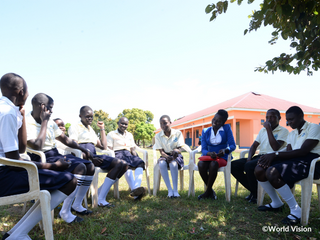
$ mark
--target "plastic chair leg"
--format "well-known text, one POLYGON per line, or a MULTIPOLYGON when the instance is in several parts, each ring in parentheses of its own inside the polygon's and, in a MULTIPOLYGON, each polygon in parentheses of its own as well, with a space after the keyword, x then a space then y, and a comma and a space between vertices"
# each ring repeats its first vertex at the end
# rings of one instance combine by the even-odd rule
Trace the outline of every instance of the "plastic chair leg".
POLYGON ((47 191, 40 191, 40 193, 39 195, 41 208, 42 220, 45 234, 45 238, 48 240, 48 239, 52 240, 54 239, 53 234, 52 222, 51 211, 51 203, 50 205, 51 200, 51 196, 49 192, 47 191))
POLYGON ((184 173, 182 169, 180 172, 179 170, 180 174, 179 172, 180 180, 180 190, 181 192, 184 188, 184 173))
POLYGON ((99 168, 99 171, 96 167, 95 172, 95 174, 94 174, 92 182, 90 188, 92 200, 92 208, 94 208, 98 207, 98 178, 100 170, 99 168))
POLYGON ((153 195, 156 196, 158 189, 159 191, 160 183, 160 171, 159 166, 157 163, 154 167, 154 182, 153 191, 153 195))
POLYGON ((114 192, 114 198, 119 199, 120 199, 119 192, 119 180, 113 184, 114 192))
POLYGON ((148 190, 148 194, 151 195, 150 182, 148 169, 146 167, 145 171, 147 183, 148 190))
POLYGON ((231 198, 231 187, 230 172, 229 175, 227 171, 224 172, 225 184, 225 189, 226 201, 230 202, 231 198))
POLYGON ((237 195, 239 183, 237 179, 235 187, 235 198, 237 195))
POLYGON ((301 225, 305 226, 306 225, 308 224, 308 220, 309 216, 311 199, 312 193, 312 189, 313 179, 309 178, 307 178, 302 180, 301 181, 301 225))

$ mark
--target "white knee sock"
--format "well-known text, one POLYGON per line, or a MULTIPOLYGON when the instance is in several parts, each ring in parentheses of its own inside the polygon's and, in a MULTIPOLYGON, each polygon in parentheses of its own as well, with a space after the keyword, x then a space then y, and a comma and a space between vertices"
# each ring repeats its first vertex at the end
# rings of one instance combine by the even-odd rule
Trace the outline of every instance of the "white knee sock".
POLYGON ((176 161, 171 161, 173 162, 169 163, 170 170, 173 184, 174 196, 176 197, 181 196, 178 193, 178 165, 176 161))
POLYGON ((162 176, 162 178, 163 178, 168 190, 168 196, 171 197, 173 196, 173 192, 169 178, 167 166, 167 162, 162 160, 162 161, 159 162, 160 172, 162 176))
POLYGON ((100 189, 100 193, 98 195, 98 205, 107 205, 110 204, 106 201, 106 197, 111 187, 115 182, 116 181, 111 179, 107 177, 106 177, 104 182, 100 189))
POLYGON ((60 214, 61 218, 68 223, 72 222, 76 217, 76 216, 71 213, 71 206, 78 191, 85 178, 85 175, 81 175, 75 174, 74 175, 77 179, 77 186, 73 192, 65 199, 62 207, 59 214, 60 214))
POLYGON ((139 167, 135 169, 135 180, 134 189, 135 189, 141 186, 142 179, 143 173, 143 168, 139 167))
MULTIPOLYGON (((34 205, 35 207, 30 208, 30 209, 26 214, 27 217, 22 218, 15 227, 7 233, 11 235, 7 238, 8 240, 13 239, 20 239, 18 240, 30 239, 27 234, 42 218, 41 211, 40 201, 37 201, 34 205)), ((51 210, 53 209, 57 206, 65 199, 66 199, 67 195, 62 192, 58 190, 56 190, 51 193, 51 210)))
POLYGON ((74 202, 72 206, 76 211, 81 212, 87 210, 87 209, 82 206, 82 203, 85 196, 87 192, 90 187, 93 177, 94 176, 82 175, 77 175, 76 173, 77 178, 80 184, 79 189, 75 198, 74 202), (79 179, 78 177, 79 176, 79 179))
POLYGON ((269 181, 263 182, 258 181, 258 182, 263 188, 270 197, 272 201, 271 203, 270 203, 273 208, 277 208, 282 206, 283 204, 283 203, 279 197, 276 191, 272 185, 271 185, 269 181))
POLYGON ((135 188, 135 183, 133 173, 131 169, 128 169, 125 174, 124 173, 127 182, 131 190, 134 190, 135 188))
MULTIPOLYGON (((301 218, 301 209, 295 199, 293 194, 292 194, 291 190, 287 184, 285 184, 285 185, 278 189, 276 189, 277 191, 283 199, 288 205, 290 209, 290 214, 294 215, 299 218, 301 218)), ((295 218, 289 215, 288 218, 292 219, 296 219, 295 218)))

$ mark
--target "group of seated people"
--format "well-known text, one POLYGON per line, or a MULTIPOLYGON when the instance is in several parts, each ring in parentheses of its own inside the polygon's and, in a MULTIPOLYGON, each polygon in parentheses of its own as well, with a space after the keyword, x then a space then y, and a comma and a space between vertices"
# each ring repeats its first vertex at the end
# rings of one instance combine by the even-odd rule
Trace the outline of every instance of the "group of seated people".
MULTIPOLYGON (((51 97, 43 93, 36 94, 32 99, 32 111, 26 114, 24 107, 28 95, 28 88, 25 80, 20 75, 9 73, 3 76, 0 81, 2 96, 0 100, 0 157, 19 160, 23 160, 19 154, 25 153, 27 146, 32 149, 44 152, 46 159, 46 163, 42 163, 39 155, 28 153, 31 159, 37 166, 39 175, 40 189, 51 191, 51 209, 64 202, 58 216, 68 223, 82 222, 83 218, 73 214, 87 215, 93 212, 83 207, 82 202, 91 184, 96 166, 108 171, 105 180, 98 192, 98 206, 111 208, 115 206, 105 200, 112 185, 124 175, 131 190, 130 194, 135 200, 139 200, 146 194, 146 188, 141 186, 142 176, 145 164, 135 151, 135 145, 133 135, 126 130, 129 122, 124 116, 118 120, 118 129, 105 135, 104 122, 98 121, 97 125, 100 129, 100 140, 91 126, 93 119, 93 110, 87 106, 82 107, 79 114, 80 120, 77 124, 72 124, 68 130, 69 138, 65 133, 65 126, 61 119, 50 119, 52 112, 54 101, 51 97), (83 157, 79 158, 71 154, 61 155, 57 149, 57 143, 82 151, 83 157), (105 155, 97 155, 96 148, 104 150, 114 150, 115 158, 105 155)), ((288 125, 294 130, 290 133, 279 125, 280 115, 279 110, 271 109, 267 111, 266 120, 255 141, 250 148, 248 158, 231 161, 231 171, 233 175, 251 194, 245 199, 254 204, 257 200, 257 181, 273 200, 270 204, 258 207, 259 211, 280 211, 283 207, 283 203, 276 192, 286 201, 290 208, 290 214, 282 222, 286 224, 298 224, 301 216, 301 210, 290 190, 296 181, 308 177, 310 162, 320 154, 320 126, 305 121, 302 110, 295 106, 287 109, 286 116, 288 125), (259 155, 254 155, 259 145, 260 151, 259 155)), ((219 110, 212 120, 212 126, 203 130, 201 143, 202 155, 199 159, 198 168, 201 177, 206 186, 205 192, 198 196, 198 200, 209 199, 216 200, 217 196, 212 187, 217 176, 217 172, 219 168, 227 165, 228 156, 236 147, 231 128, 229 124, 225 124, 228 118, 228 113, 224 110, 219 110)), ((184 166, 184 160, 181 152, 184 145, 183 134, 178 130, 171 128, 170 116, 164 115, 160 119, 160 124, 162 131, 155 136, 155 148, 161 153, 158 162, 161 174, 168 190, 168 198, 179 198, 178 186, 178 170, 184 166), (168 168, 172 177, 172 186, 169 177, 168 168)), ((28 191, 28 180, 27 172, 15 169, 7 166, 0 166, 0 197, 22 193, 28 191)), ((3 239, 30 239, 28 233, 41 219, 41 210, 39 205, 31 208, 15 227, 6 233, 3 239)), ((320 177, 320 166, 316 165, 315 177, 320 177)))

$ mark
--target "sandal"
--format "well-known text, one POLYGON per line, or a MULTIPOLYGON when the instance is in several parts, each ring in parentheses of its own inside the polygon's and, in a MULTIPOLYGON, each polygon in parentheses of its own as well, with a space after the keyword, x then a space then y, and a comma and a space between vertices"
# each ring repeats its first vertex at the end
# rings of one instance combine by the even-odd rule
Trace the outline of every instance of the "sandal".
POLYGON ((280 221, 283 222, 281 223, 288 225, 296 225, 300 223, 301 218, 299 218, 296 216, 292 214, 288 214, 294 217, 296 219, 292 219, 288 218, 288 216, 280 221))

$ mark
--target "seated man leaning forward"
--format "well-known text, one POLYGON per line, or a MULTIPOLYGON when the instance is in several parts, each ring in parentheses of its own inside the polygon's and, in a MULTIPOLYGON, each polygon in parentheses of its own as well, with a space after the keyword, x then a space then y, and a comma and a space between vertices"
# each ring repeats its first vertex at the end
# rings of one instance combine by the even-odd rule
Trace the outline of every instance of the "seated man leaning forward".
MULTIPOLYGON (((78 180, 78 185, 74 192, 66 199, 60 212, 60 216, 68 223, 75 221, 82 221, 83 219, 75 216, 71 212, 71 205, 74 199, 73 210, 82 215, 86 215, 93 212, 84 208, 83 208, 81 204, 84 197, 92 181, 94 172, 94 166, 90 161, 75 157, 71 154, 64 156, 59 153, 56 147, 55 139, 72 148, 78 149, 85 153, 90 159, 92 158, 91 153, 86 149, 80 146, 75 142, 69 138, 60 130, 55 122, 50 119, 54 102, 51 97, 40 92, 33 97, 32 102, 33 110, 26 116, 27 126, 27 140, 28 147, 37 150, 43 151, 46 157, 46 161, 49 163, 53 163, 62 158, 65 158, 70 161, 71 165, 66 171, 72 172, 78 180)), ((33 161, 41 161, 39 156, 34 154, 29 154, 33 161)))
MULTIPOLYGON (((13 73, 8 73, 3 76, 0 81, 1 91, 3 96, 0 99, 0 157, 5 157, 11 159, 24 161, 18 154, 26 151, 27 139, 26 126, 24 114, 24 105, 28 95, 28 91, 27 84, 21 76, 13 73)), ((51 209, 53 209, 63 201, 67 196, 73 192, 76 186, 76 179, 71 173, 63 171, 70 166, 68 163, 62 159, 56 163, 42 163, 34 162, 37 166, 40 189, 50 191, 51 199, 51 209)), ((28 176, 27 171, 7 166, 0 166, 0 197, 14 195, 29 192, 28 176)), ((36 202, 18 223, 12 229, 5 233, 2 239, 30 239, 28 233, 42 218, 40 202, 36 202)))
POLYGON ((287 145, 286 140, 289 132, 286 128, 279 125, 279 122, 281 118, 279 110, 273 109, 269 109, 266 114, 266 120, 256 139, 251 146, 248 154, 248 158, 242 158, 231 162, 231 173, 244 187, 250 191, 250 194, 244 199, 251 203, 257 203, 257 181, 255 177, 254 172, 255 168, 260 157, 265 154, 284 149, 287 145), (259 155, 254 156, 254 155, 259 145, 260 149, 259 155))
POLYGON ((146 192, 146 188, 141 186, 142 177, 144 168, 145 168, 145 164, 143 160, 139 157, 135 150, 135 145, 133 136, 130 132, 126 131, 129 122, 126 117, 121 117, 118 122, 118 129, 114 131, 108 133, 107 140, 108 148, 115 151, 115 156, 117 159, 121 159, 125 161, 129 165, 129 169, 125 172, 125 177, 131 190, 130 195, 134 197, 135 200, 140 200, 144 196, 146 192), (135 176, 134 178, 132 169, 135 169, 135 176))
MULTIPOLYGON (((304 114, 300 107, 292 106, 286 112, 286 116, 287 124, 294 130, 289 133, 287 140, 287 150, 285 151, 271 153, 261 156, 255 169, 255 175, 260 184, 269 195, 272 201, 271 203, 264 206, 259 206, 258 211, 277 211, 282 210, 284 204, 276 193, 278 192, 282 198, 288 205, 290 209, 290 214, 280 222, 284 224, 293 225, 300 223, 301 215, 301 209, 295 199, 290 189, 293 187, 296 182, 308 177, 311 161, 319 156, 320 152, 320 126, 316 124, 307 122, 304 119, 304 114)), ((314 177, 316 179, 320 177, 320 166, 318 161, 315 168, 314 177)))
POLYGON ((107 140, 104 127, 104 122, 98 120, 97 124, 100 129, 101 140, 100 141, 95 132, 91 126, 93 119, 93 113, 92 109, 88 106, 83 106, 80 110, 80 122, 76 124, 72 124, 68 129, 69 137, 75 141, 81 146, 87 149, 92 153, 94 161, 93 162, 96 167, 99 167, 104 170, 108 170, 108 173, 102 186, 100 187, 98 197, 98 206, 103 207, 113 207, 113 205, 107 202, 106 199, 108 193, 112 185, 121 178, 123 174, 127 171, 128 165, 124 160, 120 160, 106 155, 98 155, 97 156, 95 146, 103 150, 107 150, 107 140))
POLYGON ((158 133, 155 137, 155 148, 159 151, 161 156, 158 161, 160 169, 161 174, 164 180, 168 190, 168 198, 179 198, 180 196, 177 189, 178 183, 178 170, 184 166, 184 162, 183 157, 181 154, 181 146, 185 145, 183 136, 181 131, 171 128, 171 121, 169 115, 163 115, 160 119, 160 124, 162 131, 158 133), (173 191, 172 189, 168 173, 168 166, 170 169, 173 185, 173 191))

